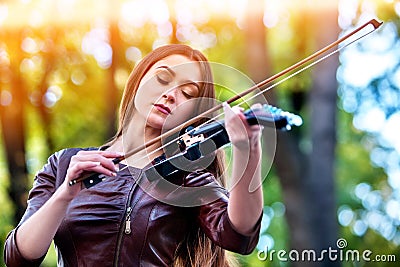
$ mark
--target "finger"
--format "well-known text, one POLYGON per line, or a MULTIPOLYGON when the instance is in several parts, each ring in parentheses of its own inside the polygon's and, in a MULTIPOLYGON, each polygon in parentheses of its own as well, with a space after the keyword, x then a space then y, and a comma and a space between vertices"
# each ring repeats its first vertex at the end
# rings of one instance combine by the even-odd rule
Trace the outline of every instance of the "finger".
POLYGON ((120 157, 124 155, 124 153, 116 151, 102 150, 81 150, 83 151, 79 151, 76 155, 80 156, 80 155, 84 156, 91 155, 101 155, 107 158, 115 158, 120 157))
POLYGON ((241 108, 237 106, 231 107, 225 102, 224 101, 223 106, 226 121, 232 121, 236 123, 239 123, 239 121, 245 119, 244 114, 243 116, 242 110, 241 108), (240 120, 236 120, 238 116, 240 120))
MULTIPOLYGON (((96 162, 100 162, 100 163, 103 167, 107 168, 112 171, 118 171, 118 167, 114 163, 112 160, 115 157, 105 157, 103 153, 82 153, 74 156, 71 162, 75 163, 76 162, 82 162, 87 161, 96 162)), ((105 154, 108 155, 116 155, 111 153, 112 154, 105 154)))
POLYGON ((67 172, 67 176, 70 180, 78 178, 82 173, 83 171, 87 170, 91 170, 99 166, 100 166, 100 162, 90 162, 86 161, 88 162, 79 162, 69 167, 67 172))
POLYGON ((103 157, 99 159, 99 160, 101 164, 99 165, 103 168, 105 168, 112 172, 117 172, 118 170, 118 165, 113 163, 112 159, 103 157))
POLYGON ((247 125, 247 121, 245 115, 243 114, 244 108, 237 106, 235 106, 231 108, 234 113, 234 115, 235 115, 240 118, 240 119, 244 125, 247 125))
POLYGON ((98 173, 103 174, 107 176, 117 176, 116 171, 112 170, 109 169, 104 167, 101 165, 97 166, 94 167, 90 170, 98 173))
POLYGON ((230 108, 232 109, 232 111, 236 114, 242 113, 244 110, 245 109, 239 106, 234 106, 230 108))
POLYGON ((248 136, 249 134, 249 139, 251 143, 259 142, 262 135, 262 132, 263 126, 257 125, 253 125, 249 127, 248 136))
POLYGON ((262 108, 262 104, 260 103, 256 103, 252 105, 251 108, 252 109, 261 109, 262 108))
POLYGON ((80 162, 69 168, 69 169, 67 173, 68 180, 71 180, 76 179, 82 176, 82 173, 87 172, 94 172, 108 176, 117 176, 116 172, 115 172, 103 167, 100 163, 101 162, 80 162))
POLYGON ((227 102, 224 102, 222 103, 223 109, 225 116, 231 116, 235 113, 234 112, 230 106, 227 102))
POLYGON ((119 157, 124 156, 124 153, 122 152, 112 151, 104 150, 106 151, 101 151, 101 153, 99 153, 105 157, 110 158, 115 158, 119 157))
POLYGON ((258 125, 253 125, 249 126, 249 130, 253 132, 257 132, 261 131, 264 127, 261 125, 260 125, 256 124, 258 125))

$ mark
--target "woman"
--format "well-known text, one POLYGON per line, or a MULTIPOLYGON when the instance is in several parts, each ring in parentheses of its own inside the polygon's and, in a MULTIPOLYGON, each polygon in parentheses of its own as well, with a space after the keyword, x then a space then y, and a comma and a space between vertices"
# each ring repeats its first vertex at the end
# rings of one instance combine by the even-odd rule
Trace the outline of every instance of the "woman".
MULTIPOLYGON (((36 176, 33 188, 30 192, 27 211, 18 226, 8 235, 5 246, 5 261, 8 266, 39 266, 53 239, 58 253, 58 265, 63 266, 229 266, 229 261, 224 249, 243 254, 251 253, 257 243, 263 204, 261 187, 249 191, 252 183, 261 184, 260 163, 260 126, 248 126, 240 109, 232 109, 225 104, 226 129, 233 146, 233 166, 231 178, 235 185, 229 193, 224 189, 222 162, 219 152, 208 168, 194 171, 184 176, 179 186, 198 188, 211 188, 216 197, 213 201, 202 202, 197 206, 172 205, 166 202, 144 173, 154 159, 162 156, 161 143, 157 143, 115 165, 111 160, 122 155, 120 151, 128 151, 160 135, 163 130, 172 129, 197 112, 204 110, 209 102, 200 100, 214 98, 214 91, 209 63, 201 53, 184 45, 168 45, 156 49, 144 58, 135 68, 128 79, 120 107, 119 127, 114 138, 102 148, 66 149, 52 155, 48 162, 36 176), (110 177, 88 189, 82 189, 81 183, 69 187, 69 181, 79 178, 83 172, 96 172, 110 177)), ((172 191, 165 195, 174 196, 172 191)))

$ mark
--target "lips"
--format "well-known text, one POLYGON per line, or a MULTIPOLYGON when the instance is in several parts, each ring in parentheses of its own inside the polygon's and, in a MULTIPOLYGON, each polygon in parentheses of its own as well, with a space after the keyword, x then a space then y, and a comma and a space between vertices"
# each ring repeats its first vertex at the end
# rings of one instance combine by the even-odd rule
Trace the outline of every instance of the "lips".
POLYGON ((154 104, 154 105, 158 111, 160 111, 162 113, 167 114, 167 115, 171 113, 171 112, 170 108, 162 104, 154 104))

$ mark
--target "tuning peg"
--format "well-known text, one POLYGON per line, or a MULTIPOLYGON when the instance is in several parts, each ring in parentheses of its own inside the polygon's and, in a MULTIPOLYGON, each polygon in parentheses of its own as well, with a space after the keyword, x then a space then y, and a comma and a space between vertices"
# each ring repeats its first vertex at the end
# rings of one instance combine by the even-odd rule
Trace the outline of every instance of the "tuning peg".
POLYGON ((292 125, 296 126, 300 126, 304 123, 303 122, 302 118, 298 115, 288 112, 282 112, 282 114, 281 115, 286 117, 288 121, 289 124, 292 125))

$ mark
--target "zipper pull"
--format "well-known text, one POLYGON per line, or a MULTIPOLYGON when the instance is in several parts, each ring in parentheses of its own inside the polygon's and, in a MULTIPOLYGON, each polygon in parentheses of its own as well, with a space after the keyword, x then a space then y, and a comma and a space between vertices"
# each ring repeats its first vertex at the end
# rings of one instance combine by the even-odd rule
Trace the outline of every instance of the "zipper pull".
POLYGON ((130 234, 131 232, 131 221, 130 216, 132 209, 131 207, 128 207, 127 212, 125 223, 125 234, 130 234))

